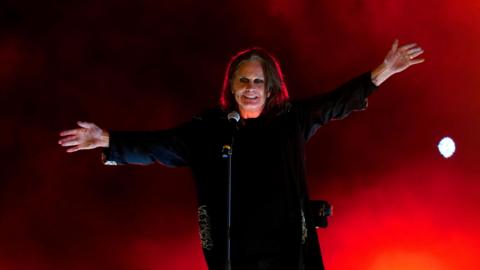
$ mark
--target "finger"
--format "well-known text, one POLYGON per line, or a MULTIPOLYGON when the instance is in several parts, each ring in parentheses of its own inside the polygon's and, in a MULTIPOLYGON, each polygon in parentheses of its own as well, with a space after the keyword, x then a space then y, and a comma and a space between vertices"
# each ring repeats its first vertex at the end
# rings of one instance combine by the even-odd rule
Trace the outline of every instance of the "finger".
POLYGON ((74 135, 66 137, 65 137, 59 140, 58 142, 59 144, 63 144, 63 143, 74 139, 78 139, 78 136, 74 135))
POLYGON ((80 127, 87 128, 87 129, 90 128, 97 126, 96 125, 92 123, 89 122, 79 121, 77 123, 80 127))
POLYGON ((422 58, 420 59, 415 59, 410 62, 411 65, 414 65, 422 63, 426 60, 422 58))
POLYGON ((399 50, 406 51, 410 49, 419 46, 415 43, 410 43, 412 44, 408 44, 401 46, 399 50))
POLYGON ((79 141, 76 139, 71 139, 73 140, 64 141, 60 144, 64 147, 75 146, 79 145, 79 141))
POLYGON ((399 41, 398 39, 395 39, 392 45, 392 46, 391 50, 394 51, 396 51, 398 47, 399 41))
POLYGON ((78 146, 76 146, 74 147, 68 148, 66 151, 66 152, 71 153, 81 150, 82 150, 82 148, 78 146))
POLYGON ((424 51, 419 51, 419 52, 412 54, 408 57, 411 59, 413 59, 422 54, 423 54, 424 51))
POLYGON ((411 55, 416 53, 419 52, 423 52, 423 49, 419 47, 414 47, 416 48, 409 49, 407 52, 407 54, 411 55))
POLYGON ((70 129, 72 130, 68 130, 60 132, 60 136, 78 135, 82 129, 70 129))

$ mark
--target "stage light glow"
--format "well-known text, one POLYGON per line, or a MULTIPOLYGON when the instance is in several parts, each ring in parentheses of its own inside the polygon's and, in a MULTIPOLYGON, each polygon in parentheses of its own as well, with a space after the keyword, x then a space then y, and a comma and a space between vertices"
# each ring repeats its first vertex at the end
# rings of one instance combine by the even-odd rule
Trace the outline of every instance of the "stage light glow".
POLYGON ((430 254, 418 251, 395 250, 391 250, 377 256, 372 264, 368 269, 371 270, 383 270, 387 269, 392 270, 402 270, 406 269, 413 270, 422 270, 426 269, 439 270, 445 270, 446 268, 444 264, 441 259, 432 254, 430 254))
POLYGON ((450 158, 454 153, 456 149, 454 141, 449 137, 444 137, 438 144, 438 149, 441 154, 444 158, 450 158))

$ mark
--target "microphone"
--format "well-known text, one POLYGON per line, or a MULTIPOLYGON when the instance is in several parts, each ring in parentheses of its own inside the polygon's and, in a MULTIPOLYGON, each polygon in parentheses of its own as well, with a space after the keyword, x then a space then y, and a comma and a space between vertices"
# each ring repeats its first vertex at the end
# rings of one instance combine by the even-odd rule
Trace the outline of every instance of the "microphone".
POLYGON ((223 158, 227 158, 231 157, 232 152, 232 148, 234 137, 239 128, 238 129, 238 124, 240 120, 240 116, 238 112, 236 111, 231 111, 227 116, 228 121, 230 125, 231 139, 231 143, 229 144, 225 144, 222 149, 222 156, 223 158))
POLYGON ((227 115, 227 117, 228 121, 234 124, 237 124, 240 120, 240 115, 237 111, 233 111, 231 112, 227 115))

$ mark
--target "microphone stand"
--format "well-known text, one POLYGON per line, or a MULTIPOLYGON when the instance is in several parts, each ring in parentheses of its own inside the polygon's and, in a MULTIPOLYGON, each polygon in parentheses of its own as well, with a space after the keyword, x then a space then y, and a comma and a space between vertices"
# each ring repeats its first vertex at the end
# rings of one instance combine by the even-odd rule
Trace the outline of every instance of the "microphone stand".
POLYGON ((237 111, 233 111, 228 114, 227 118, 231 125, 233 124, 232 128, 233 127, 231 135, 231 141, 230 145, 227 144, 223 146, 222 151, 222 157, 227 159, 228 168, 227 173, 227 206, 227 243, 226 266, 226 270, 231 270, 231 232, 232 210, 232 151, 234 143, 234 139, 235 135, 238 130, 237 124, 240 119, 240 115, 237 111))
POLYGON ((227 204, 227 239, 226 270, 231 270, 231 236, 230 231, 231 227, 232 197, 232 148, 234 140, 234 136, 232 134, 232 141, 230 145, 224 145, 222 151, 222 157, 227 159, 227 176, 227 204))
POLYGON ((230 231, 231 227, 232 197, 232 149, 234 138, 232 134, 232 143, 229 145, 224 145, 222 151, 222 157, 227 159, 228 166, 227 173, 228 174, 227 179, 227 186, 228 184, 227 191, 227 247, 226 270, 231 270, 231 236, 230 231))

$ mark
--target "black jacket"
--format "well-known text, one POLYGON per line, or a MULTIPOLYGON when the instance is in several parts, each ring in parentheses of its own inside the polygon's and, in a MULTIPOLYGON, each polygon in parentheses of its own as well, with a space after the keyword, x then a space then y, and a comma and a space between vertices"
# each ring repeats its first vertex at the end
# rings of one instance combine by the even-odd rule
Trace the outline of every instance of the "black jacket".
POLYGON ((208 111, 194 118, 189 122, 174 129, 146 132, 110 132, 110 147, 104 151, 106 164, 148 164, 156 162, 169 166, 190 166, 196 181, 198 193, 198 209, 200 232, 203 250, 209 269, 224 269, 226 249, 226 221, 227 161, 222 156, 222 146, 231 143, 233 133, 234 139, 232 161, 232 225, 231 229, 232 249, 232 265, 241 270, 241 265, 254 265, 262 260, 279 261, 284 266, 290 263, 289 269, 323 269, 318 240, 309 207, 306 183, 304 155, 305 144, 313 135, 317 129, 333 119, 342 119, 355 110, 365 109, 367 105, 367 98, 376 87, 371 81, 369 72, 350 81, 332 92, 289 104, 285 110, 253 119, 241 120, 238 129, 232 129, 226 118, 226 113, 218 109, 208 111))

